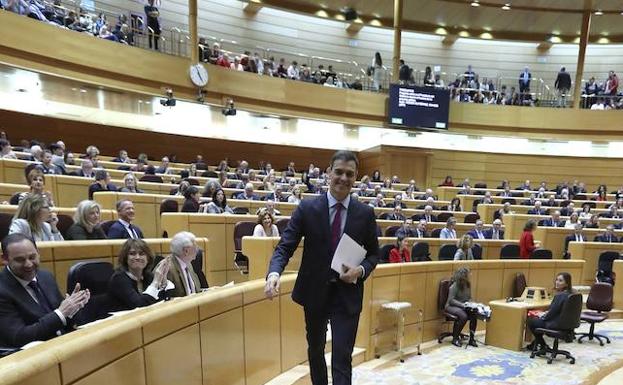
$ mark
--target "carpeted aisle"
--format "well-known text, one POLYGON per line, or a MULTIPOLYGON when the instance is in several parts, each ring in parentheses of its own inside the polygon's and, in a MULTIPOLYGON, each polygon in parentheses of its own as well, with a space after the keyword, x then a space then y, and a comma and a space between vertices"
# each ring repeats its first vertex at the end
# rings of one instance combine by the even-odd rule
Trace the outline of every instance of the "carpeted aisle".
MULTIPOLYGON (((477 348, 460 349, 445 342, 420 356, 414 355, 407 358, 403 364, 393 363, 377 369, 355 368, 353 375, 355 385, 438 385, 470 385, 474 384, 507 385, 519 384, 526 385, 587 385, 596 383, 599 379, 623 364, 623 321, 618 320, 604 323, 597 326, 598 333, 609 336, 613 343, 601 347, 598 342, 570 343, 562 343, 561 348, 570 351, 576 358, 576 364, 572 365, 561 356, 549 366, 544 358, 530 359, 528 352, 514 352, 482 345, 477 348)), ((588 331, 588 325, 581 325, 579 331, 588 331)))

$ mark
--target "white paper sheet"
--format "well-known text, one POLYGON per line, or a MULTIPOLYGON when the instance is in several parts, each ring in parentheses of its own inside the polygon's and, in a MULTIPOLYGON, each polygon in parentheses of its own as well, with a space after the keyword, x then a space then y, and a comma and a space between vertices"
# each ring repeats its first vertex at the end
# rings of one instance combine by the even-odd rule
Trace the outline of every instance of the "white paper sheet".
POLYGON ((364 248, 351 238, 348 234, 344 233, 341 238, 336 249, 331 265, 332 269, 340 274, 343 273, 343 265, 351 268, 359 266, 364 259, 367 252, 365 248, 364 248))

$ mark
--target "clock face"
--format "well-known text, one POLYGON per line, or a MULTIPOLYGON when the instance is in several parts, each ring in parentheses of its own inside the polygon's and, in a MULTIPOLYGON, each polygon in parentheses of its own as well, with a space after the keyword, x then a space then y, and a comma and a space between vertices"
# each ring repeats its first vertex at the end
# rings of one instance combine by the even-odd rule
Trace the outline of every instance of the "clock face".
POLYGON ((203 87, 207 85, 209 77, 208 73, 206 69, 202 64, 198 63, 199 64, 191 65, 190 70, 190 77, 193 84, 198 87, 203 87))

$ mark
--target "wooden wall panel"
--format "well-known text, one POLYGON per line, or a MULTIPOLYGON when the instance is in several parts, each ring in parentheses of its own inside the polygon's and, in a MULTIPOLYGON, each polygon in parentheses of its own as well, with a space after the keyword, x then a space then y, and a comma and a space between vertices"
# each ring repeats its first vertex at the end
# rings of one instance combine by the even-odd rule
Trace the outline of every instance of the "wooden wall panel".
POLYGON ((244 354, 243 327, 243 314, 242 309, 238 308, 213 317, 201 322, 201 348, 203 360, 202 366, 203 372, 203 385, 244 385, 245 383, 243 376, 245 363, 244 358, 244 354))
POLYGON ((108 385, 112 384, 119 385, 146 385, 145 372, 143 369, 145 365, 143 348, 131 353, 91 374, 72 384, 73 385, 108 385))

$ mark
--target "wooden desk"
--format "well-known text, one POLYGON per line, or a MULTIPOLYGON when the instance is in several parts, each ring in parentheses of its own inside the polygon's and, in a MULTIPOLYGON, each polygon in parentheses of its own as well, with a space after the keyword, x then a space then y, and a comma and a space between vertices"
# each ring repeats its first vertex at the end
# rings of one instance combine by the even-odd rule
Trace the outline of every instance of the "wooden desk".
POLYGON ((492 312, 492 316, 489 322, 487 322, 485 343, 488 345, 510 350, 519 351, 523 348, 525 331, 526 325, 527 311, 533 309, 544 309, 549 307, 551 300, 528 302, 511 302, 507 303, 506 300, 495 300, 489 302, 492 312))

